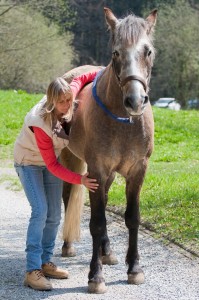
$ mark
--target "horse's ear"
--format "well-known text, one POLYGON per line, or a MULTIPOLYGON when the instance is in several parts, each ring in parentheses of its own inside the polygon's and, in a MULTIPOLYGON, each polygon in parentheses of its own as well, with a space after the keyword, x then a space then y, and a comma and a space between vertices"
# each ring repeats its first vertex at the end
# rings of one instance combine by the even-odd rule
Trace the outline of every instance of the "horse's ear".
POLYGON ((106 21, 109 27, 113 30, 114 30, 116 25, 118 21, 116 17, 114 15, 112 11, 108 8, 104 7, 104 10, 106 21))
POLYGON ((154 9, 149 15, 146 19, 147 25, 147 34, 151 34, 150 33, 153 29, 156 23, 157 17, 157 9, 154 9))

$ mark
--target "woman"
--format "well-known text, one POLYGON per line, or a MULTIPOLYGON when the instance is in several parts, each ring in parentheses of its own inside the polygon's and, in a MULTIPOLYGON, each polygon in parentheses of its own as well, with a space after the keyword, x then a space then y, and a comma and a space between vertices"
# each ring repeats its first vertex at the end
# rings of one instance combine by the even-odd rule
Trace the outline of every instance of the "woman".
POLYGON ((52 286, 50 282, 45 276, 56 278, 68 278, 68 272, 57 267, 51 260, 61 215, 62 182, 66 181, 73 184, 82 184, 92 192, 96 190, 98 186, 95 179, 88 178, 88 173, 81 175, 73 172, 65 168, 59 163, 58 158, 63 148, 67 146, 70 126, 69 125, 72 118, 75 99, 76 95, 85 84, 92 81, 96 75, 96 72, 81 75, 73 79, 70 85, 61 77, 51 82, 47 90, 47 95, 39 103, 35 105, 25 117, 24 124, 20 133, 16 140, 14 148, 14 159, 16 171, 19 177, 32 210, 27 232, 26 249, 26 272, 24 285, 29 286, 37 290, 51 290, 52 286))

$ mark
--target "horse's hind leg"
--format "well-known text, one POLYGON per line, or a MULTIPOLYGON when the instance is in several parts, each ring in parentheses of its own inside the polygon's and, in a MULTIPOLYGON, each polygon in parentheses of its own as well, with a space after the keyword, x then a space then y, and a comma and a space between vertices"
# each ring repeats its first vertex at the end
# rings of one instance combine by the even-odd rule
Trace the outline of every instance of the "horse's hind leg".
POLYGON ((126 182, 126 187, 127 205, 125 215, 125 223, 129 231, 129 245, 126 257, 126 262, 128 266, 128 272, 127 270, 128 278, 128 284, 140 284, 144 282, 144 273, 139 265, 138 242, 138 230, 140 221, 139 204, 139 197, 145 174, 147 165, 146 161, 142 161, 139 165, 135 166, 133 172, 126 182))
MULTIPOLYGON (((109 237, 108 239, 107 227, 104 235, 102 238, 101 246, 102 254, 102 258, 101 256, 102 262, 102 264, 113 265, 117 264, 118 262, 118 261, 115 255, 111 249, 110 244, 109 237)), ((115 173, 112 173, 109 177, 106 184, 105 191, 105 205, 107 205, 108 199, 108 191, 115 177, 115 173)))
MULTIPOLYGON (((65 240, 62 247, 62 257, 72 257, 76 255, 76 251, 72 243, 69 242, 65 240)), ((69 198, 72 185, 66 182, 64 182, 63 187, 63 199, 65 211, 65 214, 68 206, 68 204, 69 198)))

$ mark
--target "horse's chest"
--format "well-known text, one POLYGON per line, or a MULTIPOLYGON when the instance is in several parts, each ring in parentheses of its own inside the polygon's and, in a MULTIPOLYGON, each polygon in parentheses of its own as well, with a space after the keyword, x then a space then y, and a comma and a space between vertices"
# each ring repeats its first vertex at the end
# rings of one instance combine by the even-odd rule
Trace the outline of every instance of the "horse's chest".
POLYGON ((116 133, 109 130, 101 134, 100 141, 96 139, 96 142, 98 146, 96 149, 96 157, 100 156, 106 164, 112 165, 115 168, 123 167, 125 168, 130 165, 134 164, 138 160, 144 158, 148 153, 151 141, 150 136, 141 131, 139 132, 133 131, 125 131, 125 130, 116 133))

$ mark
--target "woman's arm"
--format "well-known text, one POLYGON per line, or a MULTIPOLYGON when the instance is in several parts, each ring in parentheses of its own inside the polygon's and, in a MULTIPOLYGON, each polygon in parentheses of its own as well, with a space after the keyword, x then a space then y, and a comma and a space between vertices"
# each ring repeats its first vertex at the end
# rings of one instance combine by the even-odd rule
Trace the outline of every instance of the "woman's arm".
POLYGON ((75 99, 77 95, 83 87, 84 86, 88 83, 92 82, 96 76, 98 72, 99 71, 94 71, 96 72, 92 72, 86 73, 76 77, 71 81, 70 86, 71 87, 74 98, 75 99))
POLYGON ((51 173, 62 180, 72 184, 82 184, 92 192, 95 192, 99 185, 96 183, 96 179, 88 178, 88 173, 81 175, 77 173, 73 172, 68 169, 64 167, 58 162, 54 152, 53 143, 51 138, 40 128, 33 126, 33 129, 38 147, 46 166, 51 173))
POLYGON ((39 149, 46 166, 51 173, 57 177, 67 182, 74 184, 81 184, 82 175, 73 172, 64 167, 58 162, 54 151, 52 139, 40 128, 34 126, 33 129, 38 147, 39 149))

